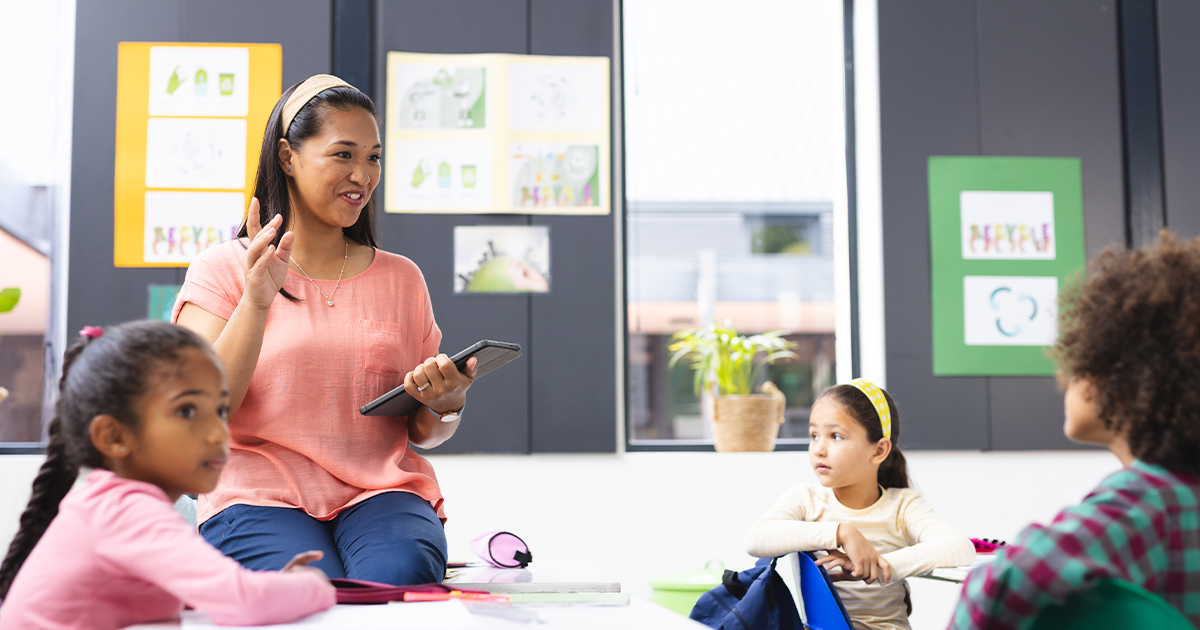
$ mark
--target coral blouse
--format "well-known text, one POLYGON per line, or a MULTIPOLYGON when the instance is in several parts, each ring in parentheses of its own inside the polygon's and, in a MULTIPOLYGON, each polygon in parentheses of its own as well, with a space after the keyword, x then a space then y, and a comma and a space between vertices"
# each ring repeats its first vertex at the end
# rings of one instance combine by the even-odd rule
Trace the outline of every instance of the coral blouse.
MULTIPOLYGON (((411 492, 427 500, 444 522, 443 499, 431 464, 409 446, 407 418, 361 416, 358 408, 402 383, 404 375, 422 361, 437 354, 442 334, 435 322, 425 281, 416 264, 402 256, 378 250, 371 264, 359 275, 341 280, 332 308, 309 279, 291 270, 283 286, 299 303, 277 295, 268 314, 260 356, 242 405, 231 420, 231 452, 217 488, 199 498, 198 518, 201 523, 233 504, 297 508, 320 520, 332 519, 343 509, 390 490, 411 492)), ((191 264, 171 317, 175 322, 183 305, 189 302, 228 321, 244 292, 243 243, 231 241, 201 253, 191 264)), ((334 291, 335 281, 314 280, 327 295, 334 291)))

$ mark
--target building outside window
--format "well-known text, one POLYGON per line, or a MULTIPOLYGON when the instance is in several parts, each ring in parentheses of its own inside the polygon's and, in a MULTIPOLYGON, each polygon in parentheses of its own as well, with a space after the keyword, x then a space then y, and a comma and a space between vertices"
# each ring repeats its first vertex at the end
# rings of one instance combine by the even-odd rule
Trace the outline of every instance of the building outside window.
POLYGON ((0 0, 0 78, 5 85, 20 86, 5 102, 5 114, 0 121, 0 209, 0 389, 0 452, 31 452, 40 449, 57 392, 58 357, 62 357, 60 318, 55 318, 54 278, 62 276, 55 245, 66 240, 55 238, 65 226, 56 217, 66 217, 70 171, 71 112, 74 27, 74 1, 21 2, 17 0, 0 0))
POLYGON ((807 443, 809 408, 818 394, 837 380, 837 358, 849 333, 840 329, 835 297, 846 274, 846 161, 842 3, 825 0, 756 0, 740 3, 688 0, 626 0, 623 4, 623 77, 626 204, 627 439, 630 449, 705 448, 712 443, 711 407, 693 392, 693 374, 686 362, 669 366, 671 334, 690 327, 730 323, 743 335, 782 329, 796 345, 796 356, 763 368, 758 381, 771 380, 787 397, 778 444, 791 449, 807 443))

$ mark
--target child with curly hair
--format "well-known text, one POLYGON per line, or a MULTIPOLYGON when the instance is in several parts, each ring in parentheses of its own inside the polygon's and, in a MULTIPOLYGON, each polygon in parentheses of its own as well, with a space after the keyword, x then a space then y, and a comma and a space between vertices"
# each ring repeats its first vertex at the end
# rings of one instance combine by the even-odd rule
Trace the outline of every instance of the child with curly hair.
POLYGON ((1088 590, 1105 577, 1124 580, 1159 595, 1200 628, 1200 238, 1184 246, 1165 229, 1157 245, 1144 250, 1107 250, 1091 263, 1085 280, 1061 295, 1060 335, 1055 352, 1060 382, 1065 388, 1065 434, 1074 441, 1107 446, 1125 467, 1108 477, 1078 505, 1062 510, 1050 525, 1031 525, 991 563, 971 572, 950 628, 1028 628, 1041 609, 1064 601, 1071 594, 1088 590))

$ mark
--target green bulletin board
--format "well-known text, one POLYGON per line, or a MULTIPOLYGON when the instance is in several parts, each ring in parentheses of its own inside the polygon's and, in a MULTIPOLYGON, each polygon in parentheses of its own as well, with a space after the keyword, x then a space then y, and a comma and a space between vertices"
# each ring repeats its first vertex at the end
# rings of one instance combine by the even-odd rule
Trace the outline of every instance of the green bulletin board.
POLYGON ((1057 295, 1072 275, 1083 270, 1085 255, 1082 220, 1081 160, 1077 158, 993 157, 934 157, 928 161, 930 211, 933 371, 935 376, 1052 375, 1055 369, 1046 352, 1057 337, 1057 295))

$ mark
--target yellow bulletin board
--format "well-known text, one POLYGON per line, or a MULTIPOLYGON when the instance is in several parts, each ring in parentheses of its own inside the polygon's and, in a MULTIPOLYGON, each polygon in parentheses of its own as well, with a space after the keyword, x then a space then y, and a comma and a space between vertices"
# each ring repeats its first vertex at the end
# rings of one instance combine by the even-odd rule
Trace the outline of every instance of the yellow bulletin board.
POLYGON ((281 91, 282 50, 278 44, 119 43, 116 135, 114 264, 118 267, 158 267, 187 266, 197 253, 233 238, 251 199, 263 131, 281 91))
POLYGON ((608 215, 611 207, 610 75, 608 58, 489 54, 447 55, 388 52, 385 170, 385 211, 393 213, 498 213, 584 215, 608 215))

